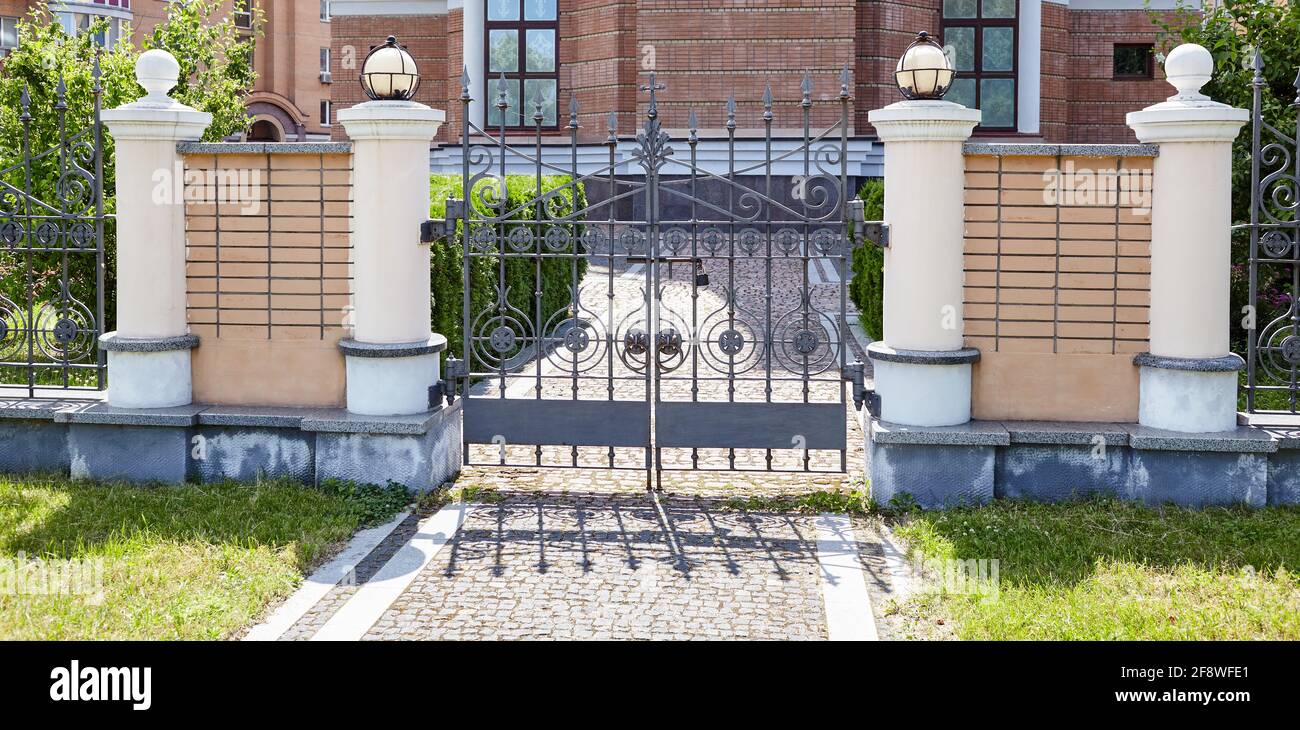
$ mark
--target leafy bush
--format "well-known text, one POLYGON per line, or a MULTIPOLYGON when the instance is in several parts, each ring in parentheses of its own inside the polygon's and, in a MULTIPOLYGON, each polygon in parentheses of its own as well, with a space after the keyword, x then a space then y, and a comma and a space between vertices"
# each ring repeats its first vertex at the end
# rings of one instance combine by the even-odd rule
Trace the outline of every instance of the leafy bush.
MULTIPOLYGON (((92 70, 97 52, 100 56, 102 109, 113 109, 145 95, 134 76, 134 64, 140 52, 126 38, 111 48, 99 49, 93 37, 107 30, 104 20, 96 20, 87 31, 70 38, 51 15, 45 3, 39 3, 17 23, 18 46, 7 55, 0 70, 0 171, 0 180, 17 190, 29 189, 36 200, 59 207, 59 154, 49 154, 30 163, 30 189, 23 164, 23 134, 28 133, 30 153, 34 156, 59 147, 58 84, 64 83, 66 135, 93 134, 92 70), (28 92, 30 121, 23 125, 21 100, 28 92)), ((181 64, 181 77, 172 97, 215 116, 203 139, 211 142, 242 131, 248 124, 242 101, 256 80, 251 60, 256 33, 247 36, 235 28, 219 0, 198 0, 167 5, 168 17, 144 40, 143 47, 169 50, 181 64)), ((60 300, 60 272, 67 265, 70 296, 94 309, 95 298, 95 256, 91 254, 0 254, 0 293, 25 310, 29 296, 36 305, 60 300), (34 290, 28 293, 28 257, 34 290)), ((105 322, 99 323, 104 331, 115 329, 115 230, 110 218, 105 232, 105 322)), ((115 210, 115 164, 113 139, 105 128, 103 170, 104 212, 111 215, 115 210)), ((84 205, 71 206, 77 215, 94 213, 86 196, 84 205)), ((255 27, 261 29, 261 12, 254 11, 255 27)), ((11 379, 12 373, 0 370, 0 380, 11 379)), ((80 164, 91 164, 74 155, 80 164)), ((5 205, 18 204, 13 197, 5 205)))
MULTIPOLYGON (((852 261, 853 278, 850 283, 849 296, 860 313, 860 324, 873 339, 881 339, 883 335, 883 250, 867 242, 854 249, 852 261)), ((857 195, 864 203, 866 220, 883 220, 884 185, 883 179, 874 178, 866 181, 857 195)))
MULTIPOLYGON (((458 236, 433 247, 431 262, 432 329, 447 337, 450 356, 462 357, 464 352, 462 313, 464 252, 458 236)), ((541 262, 542 324, 561 322, 565 316, 551 317, 567 308, 572 294, 574 259, 557 255, 541 262)), ((505 258, 505 282, 508 304, 526 313, 530 321, 535 318, 536 261, 531 257, 520 256, 505 258)), ((485 311, 495 301, 498 278, 498 258, 483 255, 470 260, 471 312, 473 316, 485 311)), ((588 206, 582 184, 573 186, 569 176, 543 176, 540 183, 543 195, 559 190, 548 209, 551 216, 565 216, 588 206)), ((445 218, 446 200, 464 196, 461 175, 435 175, 430 176, 431 218, 445 218)), ((529 175, 511 175, 506 178, 508 211, 524 206, 537 196, 537 177, 529 175)), ((480 188, 497 184, 491 179, 480 180, 471 195, 476 217, 487 217, 492 214, 479 198, 480 188)), ((535 206, 520 208, 513 220, 528 221, 537 219, 535 206)), ((582 234, 582 223, 566 224, 573 242, 582 234)), ((587 259, 578 256, 576 263, 579 282, 587 268, 587 259)), ((503 238, 519 225, 505 224, 497 237, 503 238)))

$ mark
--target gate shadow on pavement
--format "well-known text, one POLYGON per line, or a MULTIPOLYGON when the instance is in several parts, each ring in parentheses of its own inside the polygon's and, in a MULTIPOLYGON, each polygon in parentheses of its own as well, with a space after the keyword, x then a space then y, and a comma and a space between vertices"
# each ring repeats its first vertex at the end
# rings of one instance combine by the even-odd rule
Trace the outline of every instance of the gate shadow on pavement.
POLYGON ((726 500, 694 496, 571 492, 561 495, 529 493, 507 495, 500 503, 481 506, 452 539, 444 574, 452 577, 472 564, 490 560, 493 577, 500 577, 524 564, 544 575, 560 566, 580 568, 583 574, 617 563, 635 572, 649 560, 669 565, 687 581, 702 570, 714 571, 718 565, 731 576, 763 566, 780 580, 789 580, 792 572, 816 568, 816 537, 811 514, 740 511, 726 507, 726 500), (532 554, 526 563, 521 560, 525 551, 532 554))

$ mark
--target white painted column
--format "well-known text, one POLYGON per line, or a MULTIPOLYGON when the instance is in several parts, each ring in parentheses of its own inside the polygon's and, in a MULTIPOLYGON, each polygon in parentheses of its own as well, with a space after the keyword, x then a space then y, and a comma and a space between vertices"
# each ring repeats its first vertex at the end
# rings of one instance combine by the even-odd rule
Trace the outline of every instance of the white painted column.
POLYGON ((1149 352, 1134 359, 1141 368, 1139 421, 1144 425, 1185 432, 1208 432, 1235 429, 1237 374, 1243 361, 1229 351, 1231 183, 1231 144, 1249 117, 1249 112, 1212 101, 1199 90, 1213 75, 1213 57, 1204 47, 1186 43, 1172 50, 1165 63, 1166 77, 1178 92, 1166 101, 1127 115, 1127 122, 1141 142, 1159 143, 1152 184, 1152 256, 1149 352))
POLYGON ((199 341, 189 333, 186 312, 185 242, 185 212, 183 186, 183 162, 176 148, 178 142, 199 140, 213 118, 166 96, 178 81, 179 64, 169 53, 156 49, 142 53, 135 66, 136 79, 148 94, 141 99, 101 114, 115 144, 117 200, 117 330, 101 337, 101 346, 108 352, 108 403, 117 407, 154 408, 187 405, 192 401, 191 350, 199 341))
POLYGON ((978 350, 963 348, 963 318, 964 161, 962 145, 980 119, 980 111, 945 101, 903 101, 869 113, 869 119, 884 144, 885 192, 885 221, 890 227, 890 246, 884 250, 883 339, 867 350, 874 363, 876 392, 881 397, 882 420, 905 425, 926 426, 956 425, 970 421, 971 363, 978 358, 978 350))
POLYGON ((430 333, 430 247, 419 242, 420 224, 429 217, 428 151, 432 140, 445 118, 445 112, 411 101, 372 101, 340 111, 338 117, 353 142, 353 337, 339 343, 347 359, 347 403, 349 412, 366 415, 404 415, 429 411, 428 388, 439 380, 438 353, 445 348, 446 338, 430 333))
POLYGON ((470 79, 470 94, 472 99, 469 106, 470 121, 482 128, 486 126, 485 117, 487 85, 485 61, 485 12, 486 4, 479 1, 471 0, 463 3, 462 59, 470 79))
POLYGON ((1018 24, 1018 48, 1017 52, 1018 66, 1016 85, 1018 118, 1017 131, 1022 134, 1038 134, 1040 130, 1041 100, 1041 74, 1042 0, 1020 0, 1018 24))

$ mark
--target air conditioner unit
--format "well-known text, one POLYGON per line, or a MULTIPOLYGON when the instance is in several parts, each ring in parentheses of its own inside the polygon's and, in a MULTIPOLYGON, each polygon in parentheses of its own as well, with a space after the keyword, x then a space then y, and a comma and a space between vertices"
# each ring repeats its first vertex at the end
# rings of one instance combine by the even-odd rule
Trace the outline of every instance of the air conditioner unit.
POLYGON ((332 83, 332 77, 331 72, 327 71, 321 71, 320 74, 320 82, 327 84, 332 83))

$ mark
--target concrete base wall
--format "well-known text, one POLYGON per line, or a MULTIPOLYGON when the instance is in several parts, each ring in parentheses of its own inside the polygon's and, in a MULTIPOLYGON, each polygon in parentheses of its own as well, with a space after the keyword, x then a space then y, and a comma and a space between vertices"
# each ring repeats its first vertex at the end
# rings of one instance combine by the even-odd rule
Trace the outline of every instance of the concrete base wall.
POLYGON ((1247 427, 1211 434, 1185 434, 1156 430, 1133 424, 1084 424, 974 421, 967 427, 941 429, 905 428, 873 421, 866 451, 871 496, 884 506, 906 494, 923 508, 943 508, 981 502, 994 497, 1054 502, 1106 494, 1151 505, 1170 504, 1191 507, 1230 505, 1261 506, 1300 504, 1300 440, 1277 435, 1261 428, 1247 427), (1003 441, 992 443, 992 434, 1000 430, 1003 441))
POLYGON ((872 441, 868 452, 871 495, 876 502, 888 506, 896 499, 913 501, 925 509, 956 507, 984 503, 993 499, 995 490, 995 448, 990 446, 954 446, 911 444, 879 444, 872 441))
POLYGON ((461 408, 454 407, 403 419, 357 420, 339 412, 322 419, 320 412, 281 413, 232 413, 195 406, 184 412, 150 417, 100 406, 86 411, 25 418, 0 414, 0 473, 57 472, 76 478, 150 483, 206 482, 285 478, 310 485, 332 478, 367 483, 395 482, 420 491, 437 488, 458 473, 461 467, 461 408), (78 422, 83 418, 112 422, 78 422))

